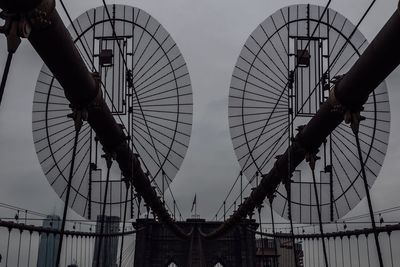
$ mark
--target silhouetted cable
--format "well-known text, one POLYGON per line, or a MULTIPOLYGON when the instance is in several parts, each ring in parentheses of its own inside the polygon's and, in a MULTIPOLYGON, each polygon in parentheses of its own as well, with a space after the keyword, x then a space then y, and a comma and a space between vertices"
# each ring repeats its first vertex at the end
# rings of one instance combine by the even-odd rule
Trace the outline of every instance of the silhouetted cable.
MULTIPOLYGON (((104 156, 106 163, 107 167, 106 184, 102 209, 100 228, 100 234, 98 247, 97 252, 97 257, 96 266, 98 267, 100 264, 100 256, 105 257, 107 253, 101 253, 102 251, 101 247, 102 245, 103 239, 103 235, 105 219, 106 206, 107 202, 108 190, 110 179, 110 173, 112 165, 113 159, 112 160, 112 155, 108 153, 107 155, 107 152, 104 156), (104 255, 99 255, 102 254, 104 255)), ((112 223, 110 222, 109 222, 107 219, 107 223, 112 223)), ((105 262, 105 260, 102 261, 105 262)))
POLYGON ((13 54, 14 53, 10 52, 8 54, 6 63, 4 71, 1 82, 0 87, 0 106, 2 101, 2 100, 6 84, 9 73, 10 68, 13 56, 13 54))
POLYGON ((286 178, 285 185, 287 195, 288 203, 288 215, 290 223, 290 238, 292 243, 293 251, 293 256, 295 264, 296 267, 300 266, 299 265, 298 257, 296 249, 296 244, 295 240, 293 224, 292 215, 292 209, 291 190, 291 180, 286 178))
MULTIPOLYGON (((379 261, 380 267, 384 267, 382 256, 378 233, 376 229, 377 228, 374 216, 374 210, 373 212, 372 202, 369 189, 365 168, 365 164, 363 158, 360 142, 358 132, 358 127, 356 126, 352 126, 355 137, 357 146, 358 156, 360 161, 362 177, 364 183, 364 187, 366 192, 368 206, 370 214, 370 217, 372 225, 375 242, 379 261)), ((360 123, 358 122, 352 122, 355 123, 360 123)))
POLYGON ((275 256, 273 259, 274 263, 274 267, 279 267, 278 250, 277 245, 277 241, 275 236, 276 234, 275 227, 274 212, 272 207, 273 203, 273 197, 272 197, 270 198, 269 199, 270 213, 271 217, 272 227, 272 232, 274 236, 273 238, 274 246, 274 250, 275 256))
POLYGON ((61 231, 59 245, 57 250, 56 267, 58 267, 60 263, 61 252, 62 248, 62 244, 63 240, 66 221, 69 202, 71 188, 74 171, 76 154, 79 136, 79 133, 81 129, 82 123, 80 120, 84 118, 80 118, 76 117, 81 115, 79 115, 74 110, 74 112, 71 118, 75 120, 75 134, 73 147, 72 152, 72 157, 70 166, 70 170, 68 180, 66 196, 64 206, 62 222, 61 227, 61 231))
MULTIPOLYGON (((122 227, 122 231, 123 233, 125 232, 125 228, 127 213, 127 204, 129 189, 129 184, 126 180, 126 194, 125 198, 124 213, 123 223, 122 227)), ((124 234, 121 238, 121 244, 120 253, 119 266, 122 266, 122 257, 124 242, 124 234)))

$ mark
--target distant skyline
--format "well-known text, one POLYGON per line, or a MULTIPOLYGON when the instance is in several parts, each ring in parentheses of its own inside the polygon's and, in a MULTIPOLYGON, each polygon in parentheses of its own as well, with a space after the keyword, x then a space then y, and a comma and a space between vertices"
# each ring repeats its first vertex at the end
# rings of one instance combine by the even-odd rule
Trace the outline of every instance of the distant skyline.
MULTIPOLYGON (((209 219, 213 217, 239 172, 240 168, 233 150, 228 123, 228 96, 232 72, 243 45, 254 29, 269 16, 282 7, 300 3, 309 3, 324 6, 328 1, 297 1, 291 0, 273 1, 257 0, 250 2, 235 0, 222 0, 217 2, 212 0, 196 1, 179 0, 163 1, 152 0, 142 1, 107 1, 108 4, 116 3, 130 5, 143 9, 160 22, 172 36, 180 49, 187 63, 193 88, 194 110, 192 135, 187 155, 171 187, 184 217, 190 217, 193 198, 196 193, 196 208, 200 216, 209 219)), ((7 203, 48 214, 54 212, 61 213, 63 205, 45 178, 37 159, 32 138, 32 102, 34 90, 42 62, 27 40, 24 40, 15 57, 0 110, 0 202, 7 203)), ((387 80, 392 114, 391 133, 389 147, 382 171, 372 189, 372 198, 376 210, 400 205, 399 189, 400 181, 397 176, 400 171, 398 160, 400 156, 400 122, 397 117, 400 113, 400 108, 397 104, 400 100, 400 71, 398 68, 387 80)), ((360 30, 370 42, 397 7, 398 2, 394 0, 377 2, 360 27, 360 30)), ((343 0, 333 0, 330 6, 356 24, 371 1, 363 0, 350 2, 343 0)), ((81 1, 73 0, 65 3, 73 19, 88 9, 100 6, 103 2, 96 0, 81 1)), ((4 70, 6 47, 6 40, 3 35, 0 39, 0 70, 4 70)), ((367 212, 364 200, 351 214, 367 212)), ((57 1, 57 8, 67 26, 65 14, 57 1)))

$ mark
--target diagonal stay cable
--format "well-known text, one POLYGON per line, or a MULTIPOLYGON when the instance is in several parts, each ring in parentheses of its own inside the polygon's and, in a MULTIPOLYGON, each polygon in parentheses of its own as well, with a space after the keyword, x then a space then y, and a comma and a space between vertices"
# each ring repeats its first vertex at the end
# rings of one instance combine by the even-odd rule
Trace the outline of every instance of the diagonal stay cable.
MULTIPOLYGON (((366 16, 369 12, 373 6, 376 1, 377 0, 373 0, 369 6, 367 10, 362 17, 358 23, 356 27, 351 34, 349 39, 354 35, 357 29, 365 18, 366 16)), ((335 60, 333 62, 337 61, 337 59, 341 54, 344 49, 345 49, 348 42, 345 42, 347 43, 343 45, 340 51, 336 56, 335 60)), ((324 15, 325 11, 329 4, 329 2, 327 6, 325 9, 323 14, 318 22, 318 23, 315 29, 314 30, 313 35, 315 31, 324 15)), ((321 83, 322 78, 321 80, 320 78, 319 83, 321 83)), ((331 62, 330 68, 332 67, 332 63, 331 62)), ((249 158, 251 157, 249 157, 246 162, 246 165, 249 158)), ((315 91, 315 88, 312 90, 315 91)), ((296 68, 298 67, 297 65, 296 68)), ((249 156, 251 156, 250 154, 249 156)), ((307 45, 308 47, 308 44, 307 45)))
MULTIPOLYGON (((79 34, 77 29, 74 24, 70 15, 62 0, 60 0, 60 1, 70 23, 71 24, 76 35, 79 37, 79 34)), ((87 50, 80 37, 78 39, 82 46, 86 55, 89 60, 94 71, 97 71, 93 61, 91 58, 90 54, 87 50)), ((113 34, 115 37, 116 35, 114 24, 112 20, 107 6, 103 0, 104 7, 110 22, 112 26, 113 34)), ((125 57, 123 56, 122 49, 119 42, 117 42, 118 48, 124 62, 125 67, 128 69, 127 67, 127 63, 125 57)), ((147 125, 147 120, 145 116, 137 95, 136 96, 137 100, 145 122, 147 125)), ((111 97, 106 89, 106 87, 102 81, 101 80, 101 84, 108 98, 111 100, 111 97)), ((161 166, 161 164, 158 153, 156 147, 155 149, 154 141, 152 140, 154 150, 155 150, 156 154, 161 166)), ((120 123, 124 124, 119 114, 116 115, 118 116, 120 123)), ((152 138, 151 132, 148 130, 150 137, 152 138)), ((110 101, 114 108, 114 102, 110 101)), ((136 90, 135 93, 136 95, 136 90)))
MULTIPOLYGON (((264 125, 264 126, 253 147, 253 149, 250 148, 247 138, 247 135, 245 135, 246 142, 249 149, 248 157, 247 158, 245 163, 244 166, 246 166, 248 161, 252 158, 255 165, 256 163, 256 168, 260 171, 261 171, 259 167, 257 165, 253 155, 253 151, 257 145, 267 126, 269 122, 270 118, 269 117, 264 125)), ((314 29, 311 35, 312 38, 315 34, 322 20, 330 5, 332 0, 329 0, 325 7, 323 12, 320 17, 317 24, 314 29)), ((270 112, 270 116, 271 118, 272 114, 277 107, 285 92, 288 87, 288 83, 286 83, 286 84, 279 96, 276 103, 275 104, 271 113, 270 112)), ((311 38, 310 38, 307 43, 303 52, 304 55, 305 51, 309 46, 311 42, 311 38)), ((294 70, 298 69, 299 65, 298 63, 297 63, 294 69, 294 70)), ((242 116, 242 120, 244 123, 244 117, 242 116)), ((243 105, 242 106, 242 115, 243 115, 243 105)), ((247 83, 247 79, 246 77, 246 81, 247 83)), ((242 193, 244 189, 243 188, 242 193)), ((243 93, 244 95, 244 90, 243 93)), ((247 188, 248 184, 246 187, 247 188)), ((242 103, 243 104, 243 100, 242 103)))
MULTIPOLYGON (((160 168, 162 168, 162 165, 159 154, 154 142, 153 137, 152 135, 144 112, 139 98, 135 87, 133 86, 132 88, 134 93, 137 100, 138 105, 144 121, 154 150, 160 165, 160 168)), ((111 17, 107 4, 105 0, 102 0, 103 5, 105 9, 107 16, 111 25, 113 37, 116 38, 116 34, 114 22, 111 17)), ((117 42, 117 45, 119 50, 120 56, 121 56, 126 69, 129 69, 127 63, 126 59, 125 59, 123 51, 119 42, 117 42)))
MULTIPOLYGON (((246 161, 245 165, 247 164, 248 160, 252 159, 257 168, 261 173, 261 169, 258 167, 253 155, 253 151, 254 149, 257 145, 266 128, 267 127, 271 116, 274 111, 278 105, 279 102, 285 93, 285 92, 288 87, 288 83, 287 82, 279 97, 273 109, 262 130, 253 147, 251 150, 249 144, 247 144, 249 151, 250 151, 249 156, 246 161)), ((323 12, 320 17, 317 24, 314 29, 311 35, 311 38, 308 40, 304 50, 303 51, 301 56, 303 56, 306 50, 309 46, 311 42, 312 37, 315 35, 320 24, 332 1, 333 0, 329 0, 325 7, 323 12)), ((295 72, 299 67, 299 63, 297 63, 294 69, 295 72)), ((244 119, 242 115, 242 122, 244 123, 244 119)), ((245 135, 246 143, 247 141, 247 135, 245 135)), ((243 112, 244 106, 242 109, 242 114, 244 113, 243 112)), ((242 102, 242 107, 243 105, 243 100, 242 102)), ((247 77, 246 80, 247 82, 247 77)))
MULTIPOLYGON (((329 73, 336 63, 338 59, 346 48, 350 42, 351 39, 354 35, 358 29, 361 24, 364 20, 374 5, 376 1, 377 0, 373 0, 370 4, 369 6, 360 19, 350 35, 349 36, 346 41, 343 45, 340 50, 336 55, 334 59, 331 62, 327 69, 326 73, 329 73)), ((322 82, 322 78, 320 78, 318 82, 302 105, 301 110, 307 102, 308 102, 310 98, 321 83, 322 82)))

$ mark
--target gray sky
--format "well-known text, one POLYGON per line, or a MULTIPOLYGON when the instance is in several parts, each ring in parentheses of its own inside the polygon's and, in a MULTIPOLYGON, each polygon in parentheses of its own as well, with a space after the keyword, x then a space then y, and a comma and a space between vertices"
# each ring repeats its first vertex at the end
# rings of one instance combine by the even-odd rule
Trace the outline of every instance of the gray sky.
MULTIPOLYGON (((207 219, 213 216, 239 172, 240 168, 233 150, 228 127, 228 98, 231 76, 238 56, 247 38, 258 25, 277 10, 288 5, 308 2, 301 0, 268 1, 264 0, 241 1, 235 0, 168 0, 124 1, 120 0, 115 3, 135 6, 144 10, 160 22, 172 36, 179 47, 187 63, 192 83, 194 102, 194 116, 191 142, 185 160, 172 185, 172 189, 179 204, 184 217, 190 216, 190 210, 194 194, 197 193, 199 214, 207 219)), ((15 57, 0 111, 0 202, 7 203, 45 213, 62 210, 62 203, 45 178, 37 159, 32 138, 31 116, 33 93, 42 62, 28 42, 24 41, 15 57)), ((400 83, 400 73, 397 69, 387 80, 391 103, 392 121, 390 143, 384 166, 372 190, 372 197, 376 210, 399 205, 400 199, 398 192, 400 181, 397 176, 400 171, 398 160, 400 153, 400 122, 395 119, 400 113, 400 106, 395 104, 400 100, 400 92, 397 87, 400 83)), ((370 42, 397 7, 397 0, 379 0, 359 29, 370 42)), ((345 0, 333 0, 331 7, 346 17, 355 24, 369 4, 370 0, 349 1, 345 0)), ((101 0, 65 1, 73 20, 86 10, 101 5, 101 0)), ((0 61, 0 69, 3 70, 5 62, 6 42, 5 38, 0 38, 0 55, 4 55, 0 61)), ((352 214, 366 211, 364 202, 352 214)), ((308 1, 312 4, 325 5, 327 1, 308 1)), ((60 14, 65 18, 63 11, 58 7, 60 14)))

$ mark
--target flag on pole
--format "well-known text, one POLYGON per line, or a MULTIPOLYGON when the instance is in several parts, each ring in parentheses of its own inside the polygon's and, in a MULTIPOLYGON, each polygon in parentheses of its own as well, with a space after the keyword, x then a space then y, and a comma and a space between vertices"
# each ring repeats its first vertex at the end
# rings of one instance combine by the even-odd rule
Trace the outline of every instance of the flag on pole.
POLYGON ((197 204, 197 198, 196 194, 195 194, 192 205, 191 211, 192 213, 194 208, 197 204))

